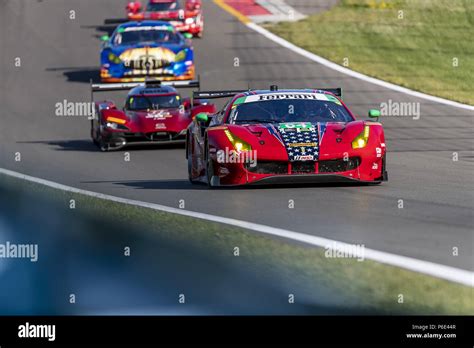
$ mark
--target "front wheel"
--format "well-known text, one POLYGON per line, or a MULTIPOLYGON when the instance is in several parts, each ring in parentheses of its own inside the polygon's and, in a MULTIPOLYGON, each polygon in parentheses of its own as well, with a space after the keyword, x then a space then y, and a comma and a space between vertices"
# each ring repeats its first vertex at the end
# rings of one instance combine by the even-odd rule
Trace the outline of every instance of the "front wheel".
POLYGON ((191 146, 188 138, 187 143, 187 161, 188 175, 188 179, 193 185, 195 182, 195 181, 193 177, 193 166, 192 155, 193 157, 191 146))
POLYGON ((388 181, 388 174, 386 168, 386 155, 385 153, 382 159, 381 171, 381 175, 379 178, 375 179, 373 183, 374 185, 378 185, 385 181, 388 181))
POLYGON ((92 141, 94 145, 99 146, 99 143, 96 136, 96 132, 94 130, 94 125, 92 120, 91 122, 91 127, 90 134, 92 141))
POLYGON ((219 178, 215 175, 214 168, 214 164, 212 159, 210 158, 209 153, 209 149, 207 149, 207 154, 206 159, 207 157, 206 171, 206 175, 208 187, 212 188, 218 186, 218 180, 219 178))
POLYGON ((109 144, 104 141, 102 137, 100 137, 100 139, 97 144, 101 152, 107 152, 111 149, 110 148, 109 144))

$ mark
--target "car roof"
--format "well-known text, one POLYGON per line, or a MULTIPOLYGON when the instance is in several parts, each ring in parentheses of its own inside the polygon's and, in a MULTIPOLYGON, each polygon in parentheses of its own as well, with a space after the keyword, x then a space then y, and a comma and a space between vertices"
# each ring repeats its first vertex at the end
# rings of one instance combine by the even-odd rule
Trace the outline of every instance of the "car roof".
POLYGON ((153 86, 155 85, 147 86, 138 86, 132 89, 128 94, 129 96, 134 95, 134 96, 139 95, 151 95, 164 94, 177 93, 177 91, 174 87, 170 86, 163 85, 159 85, 153 86))
POLYGON ((165 26, 169 27, 174 28, 173 25, 166 21, 152 20, 145 20, 141 21, 132 21, 124 23, 118 26, 117 29, 120 28, 138 27, 142 26, 146 27, 147 26, 165 26))
POLYGON ((252 90, 246 91, 237 95, 238 97, 254 95, 276 94, 289 93, 318 93, 325 94, 334 95, 334 94, 328 91, 315 89, 281 89, 276 90, 252 90))

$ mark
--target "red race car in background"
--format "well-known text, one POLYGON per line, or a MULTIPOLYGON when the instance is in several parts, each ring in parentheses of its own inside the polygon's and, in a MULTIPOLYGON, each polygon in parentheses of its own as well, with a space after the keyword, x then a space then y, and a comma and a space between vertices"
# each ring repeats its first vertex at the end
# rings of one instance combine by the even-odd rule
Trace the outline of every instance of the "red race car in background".
POLYGON ((117 150, 129 145, 146 144, 157 144, 184 143, 186 131, 194 116, 199 113, 212 113, 216 111, 215 105, 202 101, 192 104, 190 98, 182 98, 175 87, 199 87, 199 81, 162 82, 158 81, 148 81, 144 83, 102 84, 93 84, 91 88, 92 100, 95 106, 94 116, 91 122, 91 136, 93 141, 102 151, 117 150), (94 102, 94 92, 120 91, 118 90, 130 90, 126 99, 125 105, 122 110, 117 109, 116 104, 107 100, 94 102))
POLYGON ((141 4, 139 1, 133 1, 128 4, 126 8, 127 14, 129 20, 164 20, 170 22, 178 31, 191 34, 196 37, 202 37, 204 26, 204 20, 202 10, 202 4, 201 0, 186 0, 184 7, 181 4, 180 0, 149 0, 144 10, 141 4))
MULTIPOLYGON (((319 89, 279 90, 277 86, 272 86, 269 90, 194 92, 194 100, 231 97, 230 101, 216 114, 199 113, 188 128, 186 139, 186 154, 190 182, 204 182, 211 186, 228 186, 250 184, 283 183, 342 182, 340 181, 373 183, 377 184, 387 180, 385 139, 382 125, 378 122, 357 120, 341 100, 342 92, 340 88, 323 90, 319 89)), ((369 110, 369 117, 378 119, 381 111, 369 110)))

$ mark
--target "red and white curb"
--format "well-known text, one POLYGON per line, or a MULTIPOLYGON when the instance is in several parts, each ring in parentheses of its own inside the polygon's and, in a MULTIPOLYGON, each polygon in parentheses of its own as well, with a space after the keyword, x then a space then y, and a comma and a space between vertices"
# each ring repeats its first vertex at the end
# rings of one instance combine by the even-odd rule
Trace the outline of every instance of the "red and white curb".
POLYGON ((283 0, 254 0, 258 5, 267 10, 270 13, 266 15, 249 16, 252 22, 257 23, 271 22, 292 21, 297 21, 305 18, 306 16, 299 12, 289 5, 283 0))

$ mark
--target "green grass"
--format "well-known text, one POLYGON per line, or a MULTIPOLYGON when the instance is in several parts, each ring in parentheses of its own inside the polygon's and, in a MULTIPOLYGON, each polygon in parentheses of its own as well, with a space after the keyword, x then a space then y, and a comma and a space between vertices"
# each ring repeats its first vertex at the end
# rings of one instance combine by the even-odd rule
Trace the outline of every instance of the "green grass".
MULTIPOLYGON (((155 235, 161 240, 193 248, 215 260, 217 264, 233 262, 243 272, 249 272, 282 289, 283 293, 295 293, 297 300, 312 304, 326 306, 328 298, 339 307, 351 313, 404 314, 474 314, 473 288, 390 266, 367 260, 360 262, 350 259, 327 259, 322 248, 309 247, 304 245, 270 237, 243 229, 208 221, 131 206, 62 191, 0 175, 0 191, 5 187, 15 191, 16 197, 32 194, 68 208, 70 199, 76 199, 76 210, 73 214, 83 214, 84 218, 93 217, 102 219, 101 226, 106 226, 111 222, 126 226, 132 231, 138 231, 155 235), (237 262, 232 253, 235 246, 240 247, 240 255, 237 262), (399 294, 403 295, 405 303, 398 303, 399 294)), ((63 211, 57 214, 68 216, 63 211)))
POLYGON ((266 25, 267 29, 301 47, 344 66, 344 58, 350 59, 348 68, 387 81, 419 91, 457 101, 474 105, 474 46, 472 42, 474 35, 474 0, 342 0, 339 5, 324 13, 311 16, 298 22, 286 22, 266 25), (458 67, 453 66, 453 58, 458 58, 458 67), (399 11, 403 11, 403 19, 399 19, 399 11))

